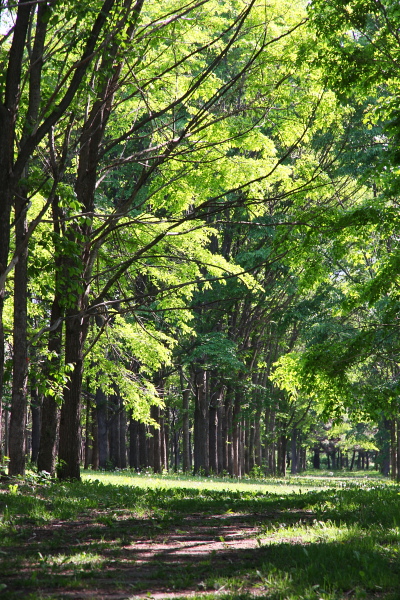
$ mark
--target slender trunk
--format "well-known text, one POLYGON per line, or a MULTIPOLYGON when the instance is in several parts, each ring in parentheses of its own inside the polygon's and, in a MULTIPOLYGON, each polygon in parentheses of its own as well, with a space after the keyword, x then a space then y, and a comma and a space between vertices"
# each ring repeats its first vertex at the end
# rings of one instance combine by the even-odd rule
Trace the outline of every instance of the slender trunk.
POLYGON ((145 423, 139 423, 139 466, 141 470, 148 468, 148 452, 147 435, 147 431, 145 423))
POLYGON ((396 481, 397 475, 397 444, 396 425, 396 421, 393 417, 391 420, 391 478, 396 481))
POLYGON ((218 474, 218 407, 218 398, 215 393, 209 408, 209 461, 210 471, 216 474, 218 474))
POLYGON ((127 422, 127 418, 126 411, 123 405, 121 399, 121 409, 119 417, 120 423, 119 427, 120 435, 120 445, 119 443, 120 451, 120 465, 121 469, 125 469, 127 466, 127 449, 126 442, 127 422))
MULTIPOLYGON (((45 471, 54 476, 56 465, 57 438, 59 421, 59 409, 57 401, 54 395, 45 394, 43 399, 41 421, 41 431, 39 447, 38 464, 38 471, 45 471)), ((50 382, 54 377, 54 372, 57 368, 62 346, 62 324, 61 319, 62 311, 57 293, 53 300, 50 318, 50 329, 48 343, 48 350, 51 357, 49 363, 45 368, 45 377, 50 382)))
POLYGON ((60 426, 59 457, 58 477, 62 480, 66 479, 73 480, 80 480, 80 448, 81 442, 80 419, 83 364, 83 347, 87 331, 88 321, 79 315, 79 309, 71 310, 66 319, 65 352, 65 362, 74 364, 69 383, 64 389, 64 399, 61 410, 60 426))
POLYGON ((183 407, 182 427, 183 443, 183 471, 187 473, 190 469, 190 441, 189 428, 190 430, 189 421, 189 409, 190 393, 191 393, 189 388, 182 389, 183 407))
POLYGON ((207 371, 200 369, 195 374, 196 395, 195 400, 194 423, 194 473, 196 474, 200 472, 206 475, 209 475, 209 412, 207 388, 207 371))
MULTIPOLYGON (((27 414, 28 353, 27 338, 27 248, 20 256, 15 268, 14 281, 14 313, 13 336, 13 373, 11 407, 10 434, 10 452, 9 475, 25 475, 25 430, 27 414)), ((19 194, 16 198, 15 203, 16 225, 16 245, 22 244, 27 231, 26 210, 26 192, 19 194)))
POLYGON ((92 434, 91 411, 91 406, 90 397, 87 393, 86 403, 85 426, 85 435, 84 468, 89 469, 92 464, 93 460, 93 443, 92 434))
POLYGON ((279 438, 278 461, 278 466, 279 474, 283 476, 284 478, 286 475, 286 468, 287 442, 287 438, 285 434, 281 434, 279 438))
POLYGON ((98 442, 99 466, 100 469, 106 469, 108 461, 108 437, 107 414, 107 396, 101 388, 97 388, 95 398, 97 420, 98 442))
POLYGON ((319 447, 313 449, 314 454, 313 455, 313 468, 316 469, 320 469, 320 449, 319 447))
POLYGON ((298 432, 296 428, 293 428, 292 432, 291 443, 291 474, 296 474, 298 471, 298 459, 297 438, 298 432))
POLYGON ((233 409, 232 437, 233 453, 233 475, 237 477, 241 477, 240 452, 240 427, 241 407, 242 395, 240 391, 236 390, 233 409))
POLYGON ((151 406, 151 417, 155 420, 159 427, 154 427, 153 432, 153 468, 155 473, 162 473, 163 468, 162 464, 161 447, 161 440, 160 417, 160 406, 151 406))
POLYGON ((398 418, 394 421, 396 421, 396 425, 397 443, 396 454, 397 454, 396 458, 397 468, 397 474, 396 476, 397 482, 400 482, 400 419, 398 418))
POLYGON ((139 470, 140 463, 139 462, 139 422, 131 417, 129 427, 129 466, 137 471, 139 470))
POLYGON ((189 436, 190 425, 189 406, 191 389, 185 380, 182 366, 180 369, 180 381, 182 397, 182 466, 183 472, 188 472, 190 469, 190 434, 189 436))
POLYGON ((117 392, 116 393, 109 395, 108 402, 109 412, 110 410, 109 419, 109 456, 110 466, 113 468, 121 468, 120 461, 120 418, 119 420, 120 412, 120 398, 117 392))
POLYGON ((39 449, 40 438, 41 416, 41 406, 40 397, 36 386, 33 380, 31 390, 31 404, 32 426, 32 444, 31 461, 33 464, 37 464, 39 449))
POLYGON ((351 471, 353 470, 354 464, 356 453, 356 452, 357 451, 353 450, 351 462, 349 469, 351 471))
POLYGON ((99 470, 99 445, 98 428, 97 415, 97 411, 96 407, 92 407, 91 415, 92 433, 92 444, 93 448, 92 457, 92 470, 99 470))

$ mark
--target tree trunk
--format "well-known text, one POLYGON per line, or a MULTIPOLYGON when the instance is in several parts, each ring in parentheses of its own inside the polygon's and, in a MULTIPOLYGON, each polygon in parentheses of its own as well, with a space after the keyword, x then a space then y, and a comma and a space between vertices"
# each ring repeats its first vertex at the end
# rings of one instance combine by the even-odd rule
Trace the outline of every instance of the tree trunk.
MULTIPOLYGON (((41 429, 38 460, 38 471, 45 471, 53 475, 55 474, 56 465, 57 443, 57 439, 59 420, 59 408, 57 403, 57 399, 53 395, 45 394, 43 399, 41 421, 41 429)), ((54 379, 54 372, 59 364, 59 358, 61 354, 62 342, 62 324, 61 319, 62 311, 57 293, 53 300, 50 318, 50 329, 48 343, 48 350, 51 357, 49 364, 45 366, 44 374, 49 383, 54 379)))
MULTIPOLYGON (((10 450, 9 475, 25 475, 25 434, 27 402, 28 364, 27 324, 27 248, 20 256, 15 268, 14 281, 14 313, 13 336, 13 370, 10 431, 10 450)), ((16 197, 15 204, 16 224, 15 228, 16 234, 16 245, 23 243, 27 231, 26 208, 26 191, 22 190, 20 194, 16 197)))
POLYGON ((294 427, 292 431, 291 444, 291 474, 297 474, 298 472, 298 453, 297 442, 298 430, 294 427))
POLYGON ((127 424, 127 420, 126 409, 124 408, 122 398, 121 400, 121 409, 119 417, 120 423, 119 427, 120 435, 120 468, 123 469, 127 468, 127 447, 126 442, 127 424))
POLYGON ((139 423, 139 464, 140 470, 145 470, 148 466, 148 454, 147 433, 147 429, 145 423, 139 423))
POLYGON ((213 394, 213 398, 209 408, 209 463, 210 471, 215 474, 218 474, 218 396, 215 394, 213 394))
POLYGON ((121 468, 120 459, 120 398, 118 393, 109 394, 108 400, 109 416, 109 428, 108 432, 109 438, 109 462, 111 468, 121 468))
POLYGON ((183 446, 183 453, 182 457, 183 467, 183 472, 188 472, 190 469, 190 456, 189 417, 189 404, 191 391, 189 387, 184 385, 185 383, 183 378, 183 374, 181 369, 181 379, 182 401, 182 424, 183 446))
POLYGON ((92 470, 99 470, 99 447, 98 428, 97 415, 97 411, 96 407, 92 407, 91 415, 92 433, 92 444, 93 448, 92 457, 92 470))
MULTIPOLYGON (((32 442, 31 461, 33 464, 37 464, 39 449, 40 438, 41 416, 41 400, 34 380, 33 379, 31 390, 31 404, 32 426, 32 442)), ((1 425, 1 419, 0 422, 1 425)))
POLYGON ((130 418, 129 431, 129 466, 139 472, 140 465, 139 458, 139 423, 137 420, 130 418))
POLYGON ((107 396, 101 388, 97 388, 95 398, 97 420, 98 442, 99 466, 100 469, 106 469, 108 462, 108 436, 107 413, 107 396))
POLYGON ((162 462, 161 449, 161 440, 160 417, 160 406, 151 406, 151 415, 153 419, 157 422, 159 426, 158 428, 154 427, 153 430, 153 468, 155 473, 162 473, 163 467, 162 462))
POLYGON ((391 453, 390 451, 391 459, 391 478, 396 481, 397 475, 397 444, 396 425, 396 421, 393 417, 391 420, 391 453))
POLYGON ((284 477, 286 476, 286 466, 287 444, 287 438, 285 434, 281 434, 279 438, 278 455, 278 473, 284 477))
POLYGON ((209 475, 209 406, 207 390, 207 371, 201 369, 196 372, 195 377, 196 395, 195 400, 194 423, 194 474, 201 473, 205 475, 209 475))
POLYGON ((66 320, 65 351, 65 362, 73 364, 73 369, 70 375, 70 382, 64 389, 64 398, 61 410, 60 427, 59 456, 58 477, 62 480, 80 480, 80 451, 81 441, 80 418, 83 364, 83 347, 87 331, 88 320, 79 315, 79 307, 74 310, 70 310, 66 320))
POLYGON ((91 406, 89 394, 87 394, 86 403, 85 428, 85 451, 84 468, 87 469, 92 465, 93 459, 93 442, 92 435, 91 412, 91 406))
POLYGON ((316 469, 320 469, 320 449, 318 448, 314 448, 313 451, 314 452, 313 457, 313 468, 316 469))

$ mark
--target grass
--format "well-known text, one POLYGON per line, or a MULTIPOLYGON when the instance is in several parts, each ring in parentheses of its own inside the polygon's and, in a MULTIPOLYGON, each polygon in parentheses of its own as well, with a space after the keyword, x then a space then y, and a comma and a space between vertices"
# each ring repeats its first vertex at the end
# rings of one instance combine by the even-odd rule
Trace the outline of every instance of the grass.
POLYGON ((59 483, 31 476, 22 481, 5 482, 0 487, 0 593, 2 599, 105 598, 133 599, 152 595, 185 598, 199 595, 206 600, 249 600, 254 597, 272 600, 348 600, 375 599, 396 600, 400 599, 400 490, 397 485, 377 477, 352 476, 310 473, 281 480, 277 479, 236 481, 184 476, 86 472, 81 483, 59 483))

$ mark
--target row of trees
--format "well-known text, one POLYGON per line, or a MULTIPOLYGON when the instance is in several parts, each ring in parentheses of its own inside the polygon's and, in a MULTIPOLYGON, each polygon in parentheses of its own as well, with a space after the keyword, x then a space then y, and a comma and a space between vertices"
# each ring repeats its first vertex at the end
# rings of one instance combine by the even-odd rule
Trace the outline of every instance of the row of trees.
POLYGON ((386 5, 346 3, 349 22, 341 20, 342 3, 329 4, 336 30, 326 30, 326 4, 313 3, 308 13, 302 3, 168 0, 160 6, 145 1, 49 2, 2 4, 0 162, 0 415, 7 441, 10 474, 24 474, 26 456, 26 421, 29 404, 35 429, 35 459, 39 469, 67 478, 80 478, 83 422, 87 464, 124 463, 127 428, 132 466, 149 464, 159 471, 167 462, 167 447, 175 443, 174 460, 201 473, 228 471, 236 476, 257 466, 285 473, 288 451, 304 463, 302 447, 317 423, 347 411, 352 421, 397 419, 396 329, 389 326, 397 311, 396 282, 392 275, 396 263, 396 153, 390 149, 396 134, 393 104, 396 86, 395 76, 378 78, 366 66, 359 86, 351 82, 353 55, 372 56, 371 64, 395 51, 390 24, 398 17, 386 5), (389 46, 379 56, 375 49, 380 43, 389 46), (334 69, 340 51, 343 69, 334 69))

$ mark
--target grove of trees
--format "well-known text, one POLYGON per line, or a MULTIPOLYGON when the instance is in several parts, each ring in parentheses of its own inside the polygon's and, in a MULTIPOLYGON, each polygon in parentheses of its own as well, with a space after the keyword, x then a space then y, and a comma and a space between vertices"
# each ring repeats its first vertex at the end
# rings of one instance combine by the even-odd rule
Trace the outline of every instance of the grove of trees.
POLYGON ((16 2, 0 2, 0 459, 9 456, 9 475, 23 475, 28 461, 60 479, 80 479, 80 467, 178 469, 204 474, 286 473, 289 461, 292 474, 306 468, 308 451, 316 469, 325 455, 328 468, 368 468, 371 463, 400 480, 399 339, 399 180, 400 10, 391 0, 315 0, 311 3, 288 0, 168 0, 158 3, 141 0, 20 0, 16 2))

